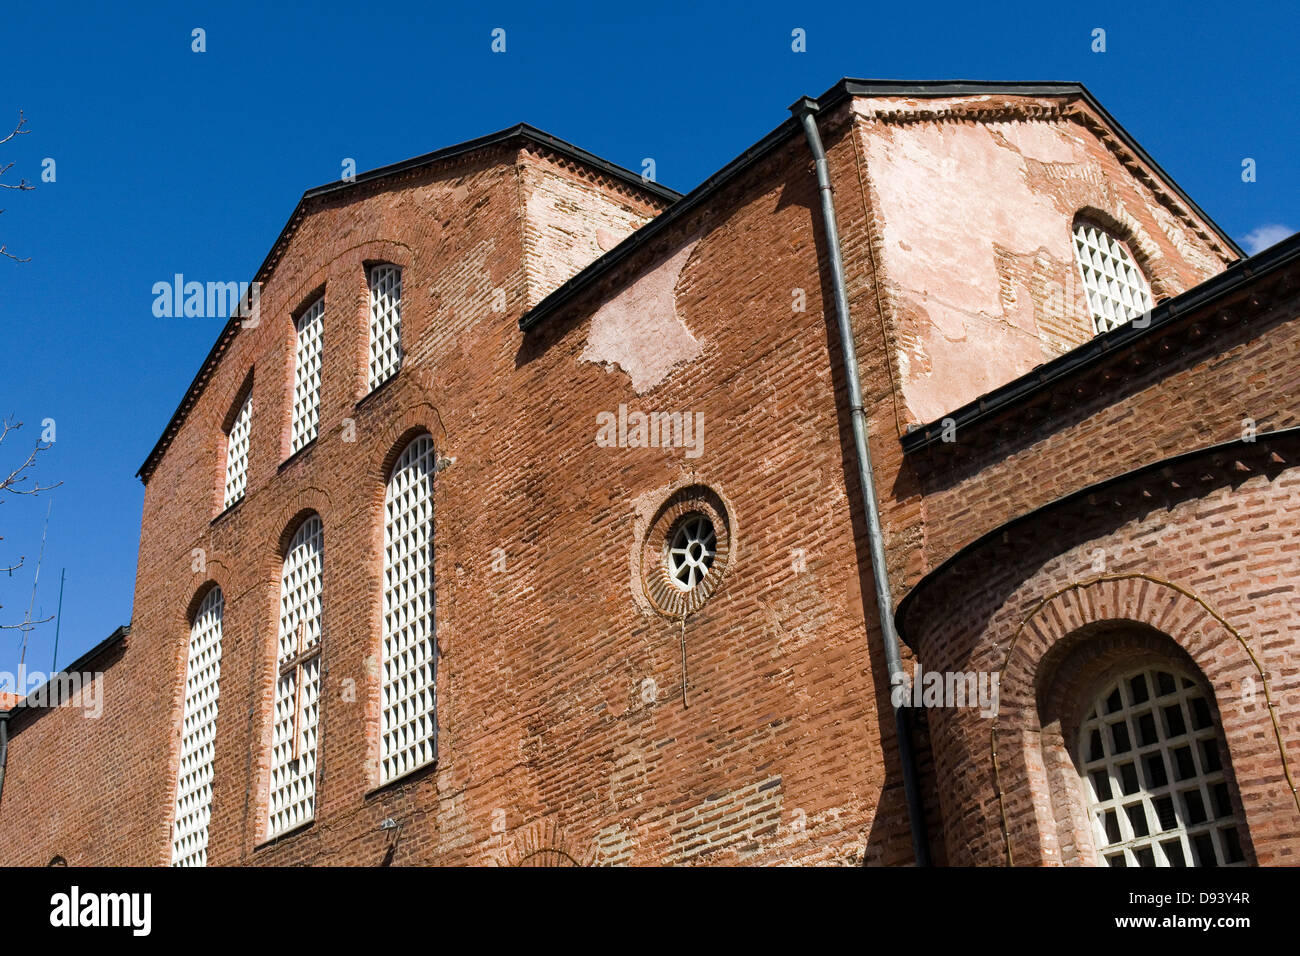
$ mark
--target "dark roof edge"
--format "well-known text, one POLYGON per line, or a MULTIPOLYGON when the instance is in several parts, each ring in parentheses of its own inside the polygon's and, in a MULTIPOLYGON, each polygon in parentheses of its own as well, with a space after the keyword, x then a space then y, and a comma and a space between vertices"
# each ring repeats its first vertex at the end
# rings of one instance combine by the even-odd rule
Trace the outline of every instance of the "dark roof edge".
POLYGON ((1100 363, 1119 350, 1153 336, 1176 320, 1241 290, 1255 280, 1300 261, 1300 232, 1252 257, 1234 262, 1217 275, 1156 306, 1150 313, 1150 322, 1139 328, 1131 322, 1102 334, 956 409, 941 418, 907 433, 899 439, 905 453, 913 453, 942 441, 945 420, 951 419, 957 431, 980 424, 1048 389, 1063 379, 1100 363))
POLYGON ((1236 241, 1211 218, 1145 150, 1129 132, 1097 99, 1083 83, 1076 81, 1041 82, 993 81, 925 81, 860 80, 851 78, 842 81, 850 95, 902 95, 918 97, 935 97, 1000 93, 1029 96, 1079 95, 1116 134, 1126 147, 1159 178, 1163 185, 1173 191, 1202 222, 1216 233, 1232 251, 1242 258, 1246 255, 1236 241))
MULTIPOLYGON (((487 135, 359 174, 353 181, 337 181, 312 188, 303 193, 254 276, 254 282, 261 281, 270 273, 277 253, 293 234, 309 201, 339 193, 398 174, 428 166, 474 152, 520 139, 535 143, 574 160, 590 166, 605 174, 671 202, 679 201, 682 194, 652 181, 645 181, 638 174, 523 122, 487 135)), ((146 480, 145 476, 170 444, 171 437, 184 419, 190 398, 202 390, 206 374, 216 361, 240 320, 233 315, 221 331, 158 440, 136 472, 136 477, 146 480)))
MULTIPOLYGON (((131 624, 128 623, 117 628, 105 639, 88 650, 74 661, 62 668, 55 673, 72 673, 82 671, 95 660, 125 641, 131 630, 131 624)), ((20 702, 8 710, 0 712, 0 719, 7 719, 25 711, 45 709, 28 706, 27 701, 31 696, 43 697, 45 689, 50 685, 53 675, 51 679, 29 694, 25 694, 20 702)))
POLYGON ((906 615, 922 590, 928 587, 953 567, 1014 527, 1033 520, 1045 513, 1071 504, 1086 497, 1118 485, 1138 480, 1168 467, 1219 454, 1224 454, 1247 445, 1260 446, 1287 439, 1300 438, 1300 425, 1267 432, 1258 432, 1253 442, 1241 439, 1204 446, 1151 462, 1063 495, 1004 522, 965 545, 925 574, 899 602, 895 615, 895 625, 900 636, 911 646, 905 632, 906 615))
POLYGON ((353 181, 335 181, 307 190, 303 196, 304 200, 344 191, 358 185, 434 164, 485 148, 522 138, 584 163, 614 178, 673 202, 681 198, 682 194, 654 181, 647 181, 633 171, 604 159, 567 141, 525 123, 520 124, 483 136, 359 174, 353 181))
MULTIPOLYGON (((1245 255, 1236 242, 1203 211, 1104 108, 1082 83, 1072 81, 1052 82, 984 81, 910 81, 843 78, 813 100, 819 110, 829 110, 852 96, 902 96, 935 98, 999 93, 1026 96, 1080 96, 1154 174, 1240 257, 1245 255)), ((553 291, 519 319, 519 328, 526 333, 567 304, 569 300, 672 224, 695 209, 742 172, 780 145, 785 138, 798 131, 799 123, 791 117, 690 192, 685 197, 553 291)))
POLYGON ((798 125, 792 117, 784 122, 704 181, 675 204, 632 233, 621 242, 554 290, 520 317, 518 324, 521 332, 527 332, 561 309, 598 279, 674 224, 698 208, 735 178, 783 144, 787 138, 798 130, 798 125))

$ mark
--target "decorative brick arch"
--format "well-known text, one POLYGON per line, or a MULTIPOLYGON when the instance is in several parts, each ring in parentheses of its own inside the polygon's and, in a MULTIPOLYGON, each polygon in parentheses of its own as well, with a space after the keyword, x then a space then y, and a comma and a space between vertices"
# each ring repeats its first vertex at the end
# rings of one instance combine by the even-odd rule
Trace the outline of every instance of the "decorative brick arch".
MULTIPOLYGON (((1040 732, 1040 699, 1044 661, 1070 638, 1098 624, 1136 625, 1170 637, 1202 674, 1219 702, 1232 696, 1224 693, 1246 678, 1258 683, 1271 723, 1282 775, 1300 817, 1300 799, 1288 759, 1267 674, 1245 637, 1205 601, 1186 587, 1142 573, 1102 576, 1070 584, 1042 598, 1022 620, 1009 640, 1000 673, 1001 703, 990 730, 990 758, 1002 841, 1008 865, 1014 865, 1013 834, 999 760, 999 733, 1040 732)), ((1233 742, 1245 739, 1258 724, 1236 698, 1220 709, 1223 733, 1231 752, 1233 742)), ((1276 788, 1276 781, 1263 781, 1246 788, 1266 792, 1276 788)), ((1046 773, 1039 766, 1030 772, 1046 787, 1046 773)))
POLYGON ((365 539, 368 543, 369 553, 376 557, 382 554, 384 502, 387 484, 398 459, 407 445, 421 434, 428 434, 434 440, 435 457, 441 460, 448 436, 439 411, 431 402, 423 401, 405 407, 365 444, 361 459, 367 463, 362 477, 359 497, 365 539))
POLYGON ((260 575, 263 580, 278 582, 282 564, 289 546, 302 523, 314 514, 320 517, 327 537, 335 517, 332 500, 325 489, 314 486, 308 486, 286 501, 277 509, 280 519, 272 525, 280 529, 278 537, 268 542, 269 547, 264 549, 264 559, 270 562, 267 570, 260 575))
POLYGON ((1174 294, 1165 276, 1168 269, 1164 256, 1158 244, 1150 235, 1139 221, 1121 205, 1112 210, 1089 204, 1079 208, 1070 222, 1070 242, 1073 249, 1073 232, 1080 222, 1087 222, 1104 229, 1126 246, 1149 284, 1153 304, 1174 294))

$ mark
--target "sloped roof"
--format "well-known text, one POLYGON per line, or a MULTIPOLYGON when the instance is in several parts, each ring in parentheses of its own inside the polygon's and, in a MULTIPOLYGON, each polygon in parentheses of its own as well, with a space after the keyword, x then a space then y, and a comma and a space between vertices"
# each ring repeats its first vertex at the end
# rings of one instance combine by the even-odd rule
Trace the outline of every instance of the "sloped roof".
MULTIPOLYGON (((535 143, 672 202, 668 208, 545 297, 519 319, 519 328, 526 332, 569 303, 586 288, 707 201, 753 165, 802 132, 792 116, 689 193, 685 197, 554 136, 522 123, 504 130, 358 175, 354 181, 330 183, 305 192, 253 280, 258 283, 269 276, 305 215, 308 204, 323 197, 342 195, 361 186, 517 140, 535 143)), ((930 98, 994 95, 1076 98, 1083 100, 1134 159, 1146 168, 1194 215, 1204 222, 1229 249, 1243 257, 1242 249, 1202 210, 1101 105, 1082 83, 947 80, 909 81, 843 78, 813 101, 819 110, 827 110, 854 96, 930 98)), ((153 449, 136 474, 146 482, 200 394, 236 332, 239 323, 233 316, 218 338, 153 449)))
MULTIPOLYGON (((817 98, 807 97, 796 102, 810 101, 820 111, 827 111, 853 96, 878 97, 940 98, 991 95, 1076 98, 1086 103, 1124 148, 1168 189, 1232 251, 1241 258, 1245 253, 1223 229, 1216 224, 1139 145, 1107 111, 1081 82, 947 81, 908 81, 843 78, 817 98)), ((519 319, 520 330, 527 332, 538 325, 640 247, 648 243, 710 199, 749 168, 785 144, 790 138, 803 135, 799 121, 792 116, 677 202, 540 301, 519 319)))
MULTIPOLYGON (((270 276, 307 213, 309 207, 321 199, 344 196, 365 186, 460 158, 478 151, 509 145, 528 143, 542 147, 668 202, 680 200, 681 193, 652 181, 646 181, 638 174, 527 124, 522 123, 493 133, 359 174, 352 181, 337 181, 309 189, 303 194, 252 281, 263 282, 270 276)), ((135 474, 146 482, 209 380, 212 372, 236 333, 239 322, 232 316, 218 337, 154 447, 135 474)))
POLYGON ((1273 273, 1295 268, 1300 261, 1300 232, 1253 256, 1233 263, 1222 272, 1153 307, 1145 323, 1127 322, 1078 346, 955 409, 934 421, 916 428, 899 438, 904 452, 910 454, 932 446, 943 446, 945 429, 957 429, 964 435, 974 428, 1026 408, 1046 394, 1098 368, 1119 363, 1146 344, 1157 340, 1175 324, 1195 312, 1201 312, 1246 290, 1273 273))

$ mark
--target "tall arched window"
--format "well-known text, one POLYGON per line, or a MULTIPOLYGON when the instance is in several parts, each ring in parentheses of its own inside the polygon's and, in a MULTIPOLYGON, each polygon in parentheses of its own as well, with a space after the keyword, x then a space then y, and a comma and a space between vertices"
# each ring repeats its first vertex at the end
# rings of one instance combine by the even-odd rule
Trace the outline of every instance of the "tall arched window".
POLYGON ((290 454, 296 453, 317 437, 318 429, 322 358, 322 340, 324 301, 323 297, 312 304, 297 320, 295 340, 295 381, 293 395, 290 454))
POLYGON ((1100 335, 1152 309, 1152 301, 1147 281, 1123 243, 1105 230, 1087 221, 1078 221, 1074 230, 1075 257, 1082 277, 1095 332, 1100 335))
POLYGON ((223 596, 219 588, 213 587, 203 599, 191 624, 186 675, 180 756, 177 779, 172 837, 172 866, 206 866, 213 777, 213 768, 222 643, 223 596))
POLYGON ((323 531, 321 519, 314 515, 305 521, 294 535, 283 563, 278 644, 278 672, 274 700, 268 836, 275 836, 313 819, 318 733, 323 575, 323 531))
POLYGON ((1149 666, 1111 683, 1095 700, 1080 729, 1079 764, 1089 804, 1089 814, 1100 860, 1108 866, 1141 867, 1217 866, 1244 863, 1244 825, 1234 809, 1232 782, 1222 763, 1223 741, 1214 719, 1209 697, 1198 682, 1168 666, 1149 666))
POLYGON ((383 679, 381 721, 381 782, 387 782, 436 759, 436 728, 433 551, 433 486, 435 463, 432 437, 425 435, 414 440, 402 451, 386 487, 385 504, 382 628, 383 679))
POLYGON ((246 489, 251 427, 252 404, 251 392, 244 398, 227 434, 223 509, 229 508, 243 498, 246 489))
POLYGON ((370 306, 369 339, 369 387, 373 390, 400 370, 403 355, 401 335, 402 270, 390 263, 371 267, 368 278, 370 306))

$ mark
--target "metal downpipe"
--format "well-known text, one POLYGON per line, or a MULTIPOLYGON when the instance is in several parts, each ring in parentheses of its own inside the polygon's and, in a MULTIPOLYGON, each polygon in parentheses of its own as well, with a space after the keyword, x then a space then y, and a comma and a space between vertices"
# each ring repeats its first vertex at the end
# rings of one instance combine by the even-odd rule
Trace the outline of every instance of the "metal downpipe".
POLYGON ((8 727, 9 711, 0 712, 0 796, 2 798, 5 773, 7 762, 8 738, 8 727))
MULTIPOLYGON (((826 155, 814 116, 819 108, 815 100, 805 97, 791 107, 792 114, 801 122, 814 159, 834 297, 834 303, 848 388, 859 482, 862 491, 874 585, 891 691, 900 679, 905 679, 893 617, 893 607, 868 438, 868 427, 851 324, 837 224, 826 155)), ((909 725, 905 707, 893 707, 904 789, 915 857, 919 866, 930 866, 930 860, 923 808, 920 797, 909 725)))

